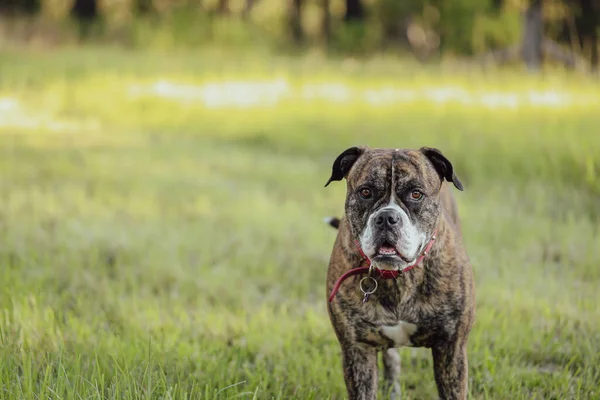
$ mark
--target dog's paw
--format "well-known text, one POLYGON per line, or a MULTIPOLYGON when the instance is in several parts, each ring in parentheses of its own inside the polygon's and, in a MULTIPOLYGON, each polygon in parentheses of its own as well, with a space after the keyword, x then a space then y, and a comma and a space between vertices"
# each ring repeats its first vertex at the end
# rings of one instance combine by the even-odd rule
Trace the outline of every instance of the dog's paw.
POLYGON ((339 228, 340 220, 339 218, 333 217, 326 217, 325 219, 324 217, 324 222, 329 225, 336 229, 338 229, 339 228))

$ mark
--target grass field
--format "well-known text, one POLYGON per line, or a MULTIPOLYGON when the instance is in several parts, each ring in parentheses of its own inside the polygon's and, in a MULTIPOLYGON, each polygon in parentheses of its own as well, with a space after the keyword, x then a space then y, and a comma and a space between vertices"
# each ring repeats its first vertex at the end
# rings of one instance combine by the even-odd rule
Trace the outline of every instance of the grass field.
MULTIPOLYGON (((539 78, 512 73, 420 69, 386 60, 364 64, 209 54, 128 53, 108 48, 41 53, 5 52, 0 59, 0 399, 196 399, 255 398, 342 399, 345 395, 338 346, 326 314, 324 279, 335 231, 321 223, 324 216, 342 214, 344 184, 323 188, 335 156, 354 144, 387 147, 433 146, 442 150, 452 161, 467 190, 455 193, 463 219, 465 239, 476 275, 477 319, 469 342, 471 398, 476 399, 600 399, 600 231, 600 103, 593 101, 600 83, 557 73, 539 78), (273 79, 284 76, 295 89, 311 82, 338 81, 353 89, 387 85, 414 89, 455 85, 468 94, 502 91, 527 95, 527 90, 558 90, 576 99, 593 100, 551 105, 495 106, 423 99, 377 105, 348 100, 285 98, 272 104, 206 106, 200 101, 131 93, 130 87, 165 81, 193 84, 226 79, 273 79)), ((436 393, 429 353, 426 349, 402 349, 402 385, 406 400, 434 398, 436 393)))

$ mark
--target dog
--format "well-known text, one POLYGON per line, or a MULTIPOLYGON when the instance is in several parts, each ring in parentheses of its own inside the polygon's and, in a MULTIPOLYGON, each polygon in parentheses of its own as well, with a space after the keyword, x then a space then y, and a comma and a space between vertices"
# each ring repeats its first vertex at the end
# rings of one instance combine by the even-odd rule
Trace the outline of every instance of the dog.
POLYGON ((451 163, 438 149, 426 147, 418 149, 382 149, 363 146, 348 148, 335 159, 327 186, 332 182, 346 180, 345 212, 341 218, 331 218, 326 221, 338 231, 331 255, 326 279, 328 314, 341 349, 344 378, 349 400, 370 400, 378 398, 378 353, 382 352, 385 389, 392 399, 400 397, 400 358, 397 348, 405 346, 431 348, 434 374, 439 398, 446 400, 467 398, 468 386, 467 342, 475 317, 475 293, 471 263, 463 244, 459 215, 450 184, 462 192, 463 187, 451 163))

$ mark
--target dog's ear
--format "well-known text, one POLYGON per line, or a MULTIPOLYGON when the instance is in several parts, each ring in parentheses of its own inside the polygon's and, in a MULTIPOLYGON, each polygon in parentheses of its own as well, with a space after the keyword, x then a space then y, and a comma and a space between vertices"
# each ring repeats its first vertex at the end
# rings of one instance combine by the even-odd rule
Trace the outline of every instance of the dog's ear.
POLYGON ((422 147, 420 150, 432 163, 442 179, 453 183, 456 188, 463 191, 463 186, 460 180, 456 175, 452 164, 438 149, 426 147, 422 147))
POLYGON ((331 176, 325 185, 326 188, 332 181, 339 181, 346 177, 350 170, 353 165, 363 152, 364 152, 365 148, 361 147, 351 147, 346 150, 339 155, 334 162, 332 168, 332 172, 331 176))

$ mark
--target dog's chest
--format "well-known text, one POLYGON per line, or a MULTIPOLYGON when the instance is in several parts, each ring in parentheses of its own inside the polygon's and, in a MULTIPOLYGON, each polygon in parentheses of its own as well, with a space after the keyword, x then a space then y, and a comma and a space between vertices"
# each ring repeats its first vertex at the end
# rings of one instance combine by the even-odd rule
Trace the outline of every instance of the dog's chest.
POLYGON ((381 349, 390 348, 419 346, 419 343, 414 343, 414 335, 419 329, 418 325, 404 320, 397 320, 391 321, 389 320, 376 322, 363 320, 361 321, 356 321, 354 328, 355 328, 356 339, 360 342, 368 343, 381 349))
POLYGON ((379 331, 381 335, 392 341, 393 347, 408 346, 412 346, 410 338, 417 330, 417 325, 405 321, 400 320, 396 324, 392 325, 379 325, 379 331))
POLYGON ((355 326, 357 339, 370 343, 378 347, 384 348, 410 346, 416 345, 411 339, 419 328, 419 324, 412 319, 407 321, 404 317, 409 315, 402 315, 398 311, 392 312, 374 304, 372 307, 365 307, 360 314, 360 317, 355 320, 356 322, 355 326))

